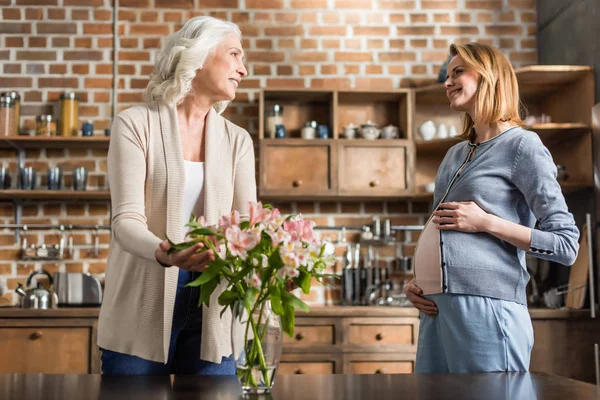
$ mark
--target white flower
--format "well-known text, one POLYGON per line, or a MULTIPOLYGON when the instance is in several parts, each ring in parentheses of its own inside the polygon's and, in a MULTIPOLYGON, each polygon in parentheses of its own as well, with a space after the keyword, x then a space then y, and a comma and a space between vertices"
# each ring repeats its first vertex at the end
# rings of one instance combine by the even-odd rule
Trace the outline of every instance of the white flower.
POLYGON ((252 287, 256 289, 260 289, 262 284, 261 280, 257 274, 255 273, 252 274, 252 275, 245 278, 245 282, 249 285, 248 286, 252 287))
POLYGON ((256 267, 258 266, 258 259, 254 258, 251 261, 253 266, 256 267))
POLYGON ((262 260, 262 268, 266 269, 268 266, 268 258, 265 254, 261 254, 262 260))

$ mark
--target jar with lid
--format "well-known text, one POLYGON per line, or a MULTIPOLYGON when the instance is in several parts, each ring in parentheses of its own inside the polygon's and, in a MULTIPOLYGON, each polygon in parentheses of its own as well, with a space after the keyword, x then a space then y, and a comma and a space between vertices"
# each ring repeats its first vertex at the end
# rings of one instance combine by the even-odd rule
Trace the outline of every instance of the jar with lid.
POLYGON ((15 105, 12 98, 8 96, 0 96, 0 136, 13 136, 18 134, 15 130, 15 105))
POLYGON ((308 121, 302 129, 301 132, 301 137, 304 139, 315 139, 318 124, 317 121, 308 121))
POLYGON ((60 96, 60 127, 59 136, 78 136, 79 114, 78 115, 79 101, 75 92, 68 92, 70 93, 65 93, 60 96))
POLYGON ((56 122, 52 115, 38 115, 36 118, 36 136, 56 136, 57 132, 56 127, 56 122))
POLYGON ((266 128, 266 132, 271 139, 276 138, 276 125, 283 125, 283 108, 280 104, 275 104, 272 109, 269 116, 267 118, 266 128))
POLYGON ((20 131, 20 120, 21 112, 20 114, 21 108, 21 99, 19 93, 15 91, 10 91, 12 92, 6 92, 0 93, 0 96, 9 97, 11 98, 14 104, 15 114, 14 122, 15 126, 14 131, 16 136, 17 135, 18 135, 20 131))

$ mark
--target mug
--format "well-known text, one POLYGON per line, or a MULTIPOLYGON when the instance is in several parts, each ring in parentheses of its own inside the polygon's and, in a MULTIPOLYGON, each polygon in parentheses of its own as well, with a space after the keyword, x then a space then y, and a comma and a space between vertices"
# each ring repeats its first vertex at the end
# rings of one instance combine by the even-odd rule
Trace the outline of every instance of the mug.
POLYGON ((8 167, 0 167, 0 189, 9 189, 11 185, 11 178, 8 167))
POLYGON ((55 168, 49 168, 47 176, 47 181, 48 189, 51 190, 60 190, 62 187, 62 172, 61 168, 57 167, 53 167, 55 168))
POLYGON ((87 180, 88 172, 86 168, 84 167, 78 167, 74 169, 73 174, 73 186, 74 190, 86 190, 87 184, 87 180))
POLYGON ((36 179, 36 170, 32 167, 20 167, 19 170, 19 174, 20 188, 24 190, 31 190, 35 189, 36 179))
POLYGON ((275 138, 285 138, 286 134, 286 130, 284 125, 279 124, 275 126, 275 138))
POLYGON ((329 137, 329 127, 326 125, 318 125, 317 129, 318 137, 321 139, 328 139, 329 137))

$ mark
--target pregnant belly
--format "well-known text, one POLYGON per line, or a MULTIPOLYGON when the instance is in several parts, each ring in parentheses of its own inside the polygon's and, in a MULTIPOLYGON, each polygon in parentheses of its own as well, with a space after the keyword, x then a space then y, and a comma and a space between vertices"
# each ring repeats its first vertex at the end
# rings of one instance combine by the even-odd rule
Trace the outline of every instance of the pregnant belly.
POLYGON ((415 284, 422 289, 424 295, 442 293, 442 274, 441 263, 440 240, 440 233, 429 219, 419 237, 413 262, 415 280, 415 284))

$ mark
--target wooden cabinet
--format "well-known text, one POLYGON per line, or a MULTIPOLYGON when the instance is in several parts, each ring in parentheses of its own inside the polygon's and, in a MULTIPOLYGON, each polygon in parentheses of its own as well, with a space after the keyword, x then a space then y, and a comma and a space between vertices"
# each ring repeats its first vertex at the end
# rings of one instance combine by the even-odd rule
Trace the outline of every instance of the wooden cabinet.
POLYGON ((413 143, 407 140, 352 141, 347 140, 338 142, 338 182, 340 195, 379 196, 389 196, 409 194, 412 190, 413 143))
POLYGON ((333 168, 336 162, 336 153, 333 141, 323 140, 306 141, 300 139, 288 141, 274 140, 262 140, 260 147, 260 181, 261 193, 265 195, 299 196, 314 195, 334 195, 336 190, 336 178, 333 168))

